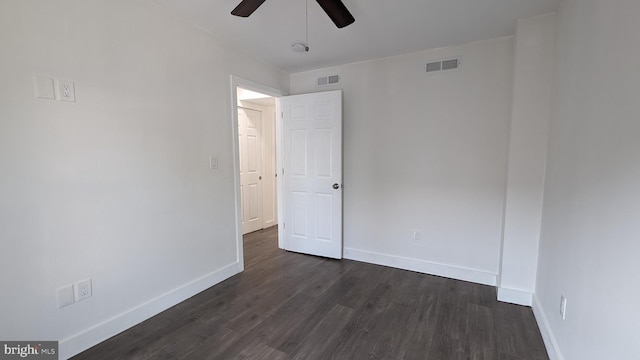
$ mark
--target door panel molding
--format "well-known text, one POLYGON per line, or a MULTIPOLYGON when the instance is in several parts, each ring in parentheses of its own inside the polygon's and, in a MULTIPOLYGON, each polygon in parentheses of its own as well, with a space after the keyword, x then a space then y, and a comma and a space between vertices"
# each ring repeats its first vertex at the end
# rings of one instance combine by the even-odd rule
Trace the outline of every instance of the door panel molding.
POLYGON ((241 106, 237 107, 239 142, 239 148, 242 216, 242 233, 244 234, 259 230, 263 228, 263 196, 264 192, 262 179, 263 175, 263 146, 262 135, 263 111, 241 106))
POLYGON ((282 147, 281 153, 283 174, 281 195, 283 214, 280 218, 283 225, 279 234, 283 239, 284 249, 308 254, 341 259, 343 250, 342 224, 342 92, 339 90, 290 96, 280 98, 282 147))

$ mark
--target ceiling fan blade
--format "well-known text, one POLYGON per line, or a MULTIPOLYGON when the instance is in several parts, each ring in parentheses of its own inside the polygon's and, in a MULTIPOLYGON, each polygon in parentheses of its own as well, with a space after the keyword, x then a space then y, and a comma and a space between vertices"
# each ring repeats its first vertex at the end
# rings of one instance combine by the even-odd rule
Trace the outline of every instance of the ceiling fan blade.
POLYGON ((238 6, 232 10, 231 14, 242 17, 247 17, 251 15, 265 0, 242 0, 238 6))
POLYGON ((351 24, 355 21, 355 19, 346 7, 341 0, 316 0, 319 4, 335 24, 338 28, 342 28, 351 24))

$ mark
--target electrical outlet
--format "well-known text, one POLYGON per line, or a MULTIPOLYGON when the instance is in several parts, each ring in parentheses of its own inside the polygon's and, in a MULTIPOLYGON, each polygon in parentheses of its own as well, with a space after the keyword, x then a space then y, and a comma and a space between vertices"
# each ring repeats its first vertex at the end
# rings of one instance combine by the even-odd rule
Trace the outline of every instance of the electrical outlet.
POLYGON ((58 308, 62 308, 72 304, 75 302, 74 297, 74 288, 72 284, 70 284, 57 289, 57 300, 58 308))
POLYGON ((566 318, 566 312, 567 300, 565 296, 563 295, 561 295, 560 306, 560 314, 562 319, 565 320, 566 318))
POLYGON ((76 295, 76 301, 80 301, 90 297, 92 296, 92 284, 91 279, 87 279, 85 280, 79 281, 76 285, 77 294, 76 295))
POLYGON ((58 79, 59 89, 59 99, 62 101, 74 102, 76 101, 75 92, 75 85, 73 81, 60 79, 59 81, 58 79))
POLYGON ((412 236, 412 240, 415 241, 421 241, 422 237, 422 235, 421 231, 413 231, 412 236))

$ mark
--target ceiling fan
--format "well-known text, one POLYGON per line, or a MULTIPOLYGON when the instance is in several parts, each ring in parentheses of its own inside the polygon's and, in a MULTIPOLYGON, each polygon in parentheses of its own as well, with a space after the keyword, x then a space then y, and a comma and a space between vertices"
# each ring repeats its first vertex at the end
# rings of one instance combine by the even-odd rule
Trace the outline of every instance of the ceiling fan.
MULTIPOLYGON (((316 0, 319 4, 339 29, 351 24, 356 20, 342 2, 341 0, 316 0)), ((231 12, 231 14, 242 17, 248 17, 266 0, 242 0, 238 6, 231 12)))

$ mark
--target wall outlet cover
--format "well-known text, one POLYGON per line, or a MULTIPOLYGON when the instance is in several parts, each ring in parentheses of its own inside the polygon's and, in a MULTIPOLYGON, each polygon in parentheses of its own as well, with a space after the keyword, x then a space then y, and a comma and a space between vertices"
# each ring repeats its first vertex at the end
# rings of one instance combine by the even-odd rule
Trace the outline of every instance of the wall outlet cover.
POLYGON ((83 280, 76 283, 76 301, 80 301, 88 298, 92 296, 92 282, 90 278, 89 279, 83 280))
POLYGON ((36 97, 39 98, 46 99, 55 100, 55 91, 54 78, 48 76, 40 75, 35 74, 34 77, 36 92, 36 97))
POLYGON ((58 308, 62 308, 72 304, 75 302, 74 297, 74 288, 72 284, 70 284, 57 289, 57 302, 58 308))
POLYGON ((565 296, 563 295, 561 295, 560 308, 560 314, 562 319, 565 320, 566 318, 566 312, 567 300, 565 296))
POLYGON ((61 101, 74 102, 76 101, 75 92, 75 85, 73 81, 60 79, 58 80, 59 94, 59 98, 61 101))

